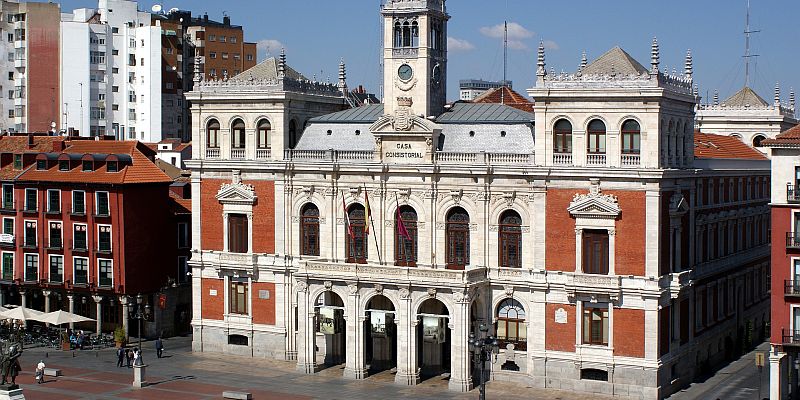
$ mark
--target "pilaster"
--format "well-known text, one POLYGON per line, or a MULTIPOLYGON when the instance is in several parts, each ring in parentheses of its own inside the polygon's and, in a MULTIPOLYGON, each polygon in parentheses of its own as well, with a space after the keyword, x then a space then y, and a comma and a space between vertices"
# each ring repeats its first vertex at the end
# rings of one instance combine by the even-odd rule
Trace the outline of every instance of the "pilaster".
POLYGON ((346 357, 344 373, 343 374, 345 378, 354 379, 364 379, 367 375, 365 360, 364 337, 364 322, 366 318, 365 314, 361 311, 359 305, 361 297, 356 283, 349 283, 348 288, 349 294, 347 299, 348 303, 348 317, 346 320, 346 336, 348 340, 346 347, 346 357))

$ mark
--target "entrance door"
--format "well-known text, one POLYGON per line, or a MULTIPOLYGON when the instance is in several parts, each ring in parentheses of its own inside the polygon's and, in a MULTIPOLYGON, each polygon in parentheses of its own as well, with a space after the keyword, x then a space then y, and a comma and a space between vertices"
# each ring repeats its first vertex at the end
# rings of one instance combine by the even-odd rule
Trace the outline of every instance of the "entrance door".
POLYGON ((441 375, 450 371, 450 331, 447 326, 449 318, 448 312, 443 303, 435 299, 430 299, 423 302, 418 313, 418 322, 417 341, 418 355, 417 364, 423 379, 441 375))
POLYGON ((365 327, 365 353, 366 361, 370 375, 397 367, 397 339, 395 319, 395 310, 393 305, 389 299, 381 295, 372 298, 367 305, 365 327))
POLYGON ((316 327, 315 331, 317 351, 317 363, 328 367, 338 365, 345 362, 346 346, 346 330, 344 316, 344 306, 340 297, 335 293, 331 291, 321 293, 316 302, 316 327))

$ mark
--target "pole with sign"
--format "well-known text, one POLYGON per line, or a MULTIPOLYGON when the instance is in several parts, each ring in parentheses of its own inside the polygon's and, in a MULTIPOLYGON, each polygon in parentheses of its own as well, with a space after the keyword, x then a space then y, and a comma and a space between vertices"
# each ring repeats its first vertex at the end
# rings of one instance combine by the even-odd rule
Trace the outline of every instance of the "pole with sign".
POLYGON ((765 354, 761 352, 756 352, 755 355, 755 364, 758 368, 759 374, 759 392, 758 398, 761 399, 762 379, 762 370, 765 364, 765 354))

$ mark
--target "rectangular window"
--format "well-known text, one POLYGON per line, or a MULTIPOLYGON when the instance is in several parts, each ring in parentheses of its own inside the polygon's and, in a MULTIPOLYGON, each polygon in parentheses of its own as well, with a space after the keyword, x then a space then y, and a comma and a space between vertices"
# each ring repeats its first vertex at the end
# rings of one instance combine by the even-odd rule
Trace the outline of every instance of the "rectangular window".
POLYGON ((70 165, 68 160, 60 160, 58 164, 59 166, 59 171, 69 171, 70 169, 70 165))
POLYGON ((25 188, 25 211, 33 211, 33 212, 37 211, 37 207, 38 195, 36 188, 25 188))
POLYGON ((111 225, 98 225, 98 251, 103 252, 109 252, 112 250, 111 241, 111 225))
POLYGON ((45 170, 48 168, 47 161, 48 160, 37 160, 36 163, 36 169, 39 170, 45 170))
POLYGON ((49 247, 53 249, 61 249, 63 246, 62 222, 49 222, 49 247))
POLYGON ((247 253, 249 249, 248 242, 248 220, 246 215, 242 214, 230 214, 228 217, 228 244, 229 252, 238 253, 247 253))
POLYGON ((80 257, 73 257, 73 266, 74 268, 73 275, 74 285, 84 285, 88 284, 88 258, 80 257))
POLYGON ((87 224, 74 224, 73 241, 73 250, 87 250, 87 224))
POLYGON ((47 213, 60 213, 60 190, 54 189, 47 189, 48 200, 48 204, 47 213))
POLYGON ((96 214, 99 216, 110 216, 109 209, 109 192, 96 192, 96 214))
POLYGON ((24 247, 32 248, 36 248, 37 244, 37 221, 25 221, 24 240, 24 247))
POLYGON ((49 277, 49 281, 52 282, 59 283, 63 282, 63 275, 64 269, 63 260, 63 256, 59 255, 50 255, 49 277))
POLYGON ((82 171, 85 172, 91 172, 93 169, 93 162, 89 160, 86 160, 82 161, 82 171))
POLYGON ((609 248, 609 240, 607 231, 593 230, 583 230, 583 245, 582 249, 583 263, 583 272, 589 274, 608 274, 609 248))
MULTIPOLYGON (((5 217, 4 219, 3 217, 2 233, 6 235, 14 235, 14 231, 15 219, 10 217, 5 217)), ((13 243, 13 236, 11 239, 13 243)))
POLYGON ((38 254, 25 254, 25 272, 24 277, 25 281, 32 282, 37 281, 39 276, 38 265, 38 254))
POLYGON ((587 307, 585 302, 583 313, 583 323, 582 327, 583 333, 583 344, 602 345, 608 345, 609 321, 609 314, 608 307, 587 307))
POLYGON ((233 277, 230 282, 229 293, 229 298, 230 314, 248 314, 248 285, 246 280, 242 281, 236 280, 233 277))
POLYGON ((72 192, 72 213, 81 215, 85 214, 85 192, 77 190, 72 192))
POLYGON ((22 155, 20 154, 15 154, 14 157, 14 169, 18 169, 16 170, 22 169, 23 165, 22 155))
POLYGON ((2 189, 2 209, 9 210, 14 210, 14 188, 12 184, 3 184, 2 189))
POLYGON ((107 164, 107 172, 118 172, 118 162, 116 161, 108 161, 107 164))
POLYGON ((112 260, 102 259, 98 259, 98 287, 113 287, 113 273, 112 260))
POLYGON ((8 252, 2 252, 2 280, 7 281, 12 281, 14 278, 14 253, 8 252))
POLYGON ((178 223, 178 247, 184 249, 190 247, 189 234, 189 227, 188 223, 178 223))
POLYGON ((91 51, 90 54, 90 63, 93 64, 105 64, 106 62, 106 54, 105 52, 95 51, 91 51))

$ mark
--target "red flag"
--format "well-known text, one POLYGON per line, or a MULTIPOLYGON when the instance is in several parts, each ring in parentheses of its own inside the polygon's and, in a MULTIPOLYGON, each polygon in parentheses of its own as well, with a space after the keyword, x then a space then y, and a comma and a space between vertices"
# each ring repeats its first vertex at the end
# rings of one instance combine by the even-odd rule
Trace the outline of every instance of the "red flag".
POLYGON ((402 220, 399 206, 397 207, 396 216, 396 223, 399 235, 405 239, 411 241, 412 239, 404 224, 402 220))
POLYGON ((348 231, 348 233, 352 240, 355 240, 355 236, 350 223, 349 217, 344 198, 344 194, 342 191, 342 203, 345 223, 348 231))

